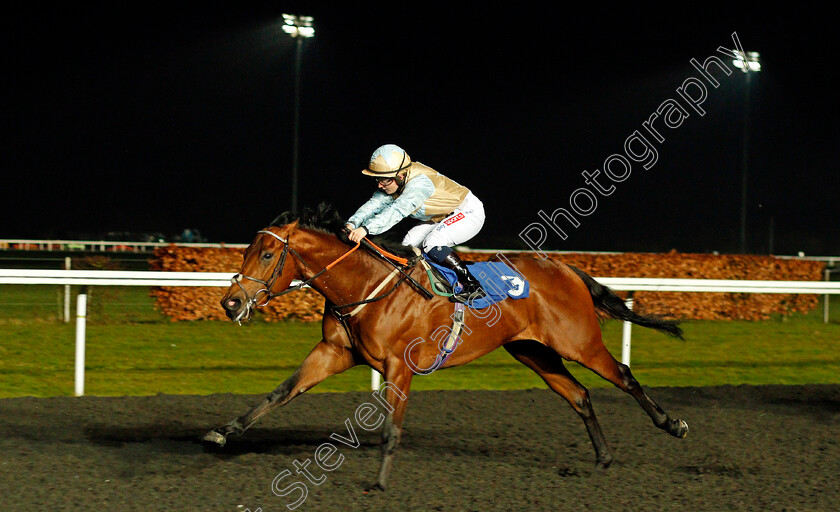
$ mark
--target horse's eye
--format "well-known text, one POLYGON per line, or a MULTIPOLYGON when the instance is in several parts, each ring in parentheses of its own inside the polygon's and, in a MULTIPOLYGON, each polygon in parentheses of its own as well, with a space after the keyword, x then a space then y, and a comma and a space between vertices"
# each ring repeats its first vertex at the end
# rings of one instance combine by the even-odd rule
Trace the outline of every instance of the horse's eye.
POLYGON ((267 252, 263 255, 263 259, 265 260, 269 260, 273 258, 273 253, 269 252, 267 252))

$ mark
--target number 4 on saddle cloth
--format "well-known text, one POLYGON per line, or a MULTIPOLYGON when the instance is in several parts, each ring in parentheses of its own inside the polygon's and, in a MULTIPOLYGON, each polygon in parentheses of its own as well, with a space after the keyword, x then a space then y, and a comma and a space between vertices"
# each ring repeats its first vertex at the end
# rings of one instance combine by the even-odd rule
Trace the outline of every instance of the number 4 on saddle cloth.
MULTIPOLYGON (((486 295, 469 300, 467 305, 474 309, 483 309, 506 298, 517 299, 527 298, 529 294, 529 285, 527 280, 518 272, 503 262, 466 262, 471 275, 478 280, 486 295)), ((424 261, 436 270, 438 274, 444 277, 450 288, 456 293, 462 291, 462 286, 458 283, 457 276, 453 270, 439 265, 427 258, 424 253, 424 261)))

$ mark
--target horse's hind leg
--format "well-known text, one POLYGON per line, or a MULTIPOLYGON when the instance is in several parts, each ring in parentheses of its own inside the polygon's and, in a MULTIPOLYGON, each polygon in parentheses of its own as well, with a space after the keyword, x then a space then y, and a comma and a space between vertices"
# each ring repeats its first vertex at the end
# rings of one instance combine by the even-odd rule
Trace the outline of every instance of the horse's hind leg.
POLYGON ((654 400, 650 398, 632 374, 629 367, 615 360, 603 344, 599 336, 597 343, 592 343, 590 347, 597 347, 587 356, 578 361, 619 388, 633 396, 640 405, 651 418, 655 426, 676 437, 685 438, 689 429, 685 421, 678 419, 672 419, 654 400))
POLYGON ((586 427, 596 453, 596 466, 604 468, 608 467, 612 461, 605 439, 591 403, 588 390, 584 387, 568 372, 563 363, 563 359, 553 350, 533 340, 520 340, 505 344, 504 348, 519 361, 535 371, 546 383, 551 389, 563 397, 580 416, 586 427))

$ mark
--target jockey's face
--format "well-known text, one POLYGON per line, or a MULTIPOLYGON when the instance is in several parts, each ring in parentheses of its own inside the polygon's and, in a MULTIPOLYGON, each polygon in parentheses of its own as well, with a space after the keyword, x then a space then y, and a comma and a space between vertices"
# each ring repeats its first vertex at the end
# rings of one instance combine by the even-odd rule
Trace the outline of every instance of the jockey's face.
POLYGON ((377 178, 377 184, 378 188, 387 194, 391 195, 395 193, 399 187, 396 180, 393 178, 377 178))

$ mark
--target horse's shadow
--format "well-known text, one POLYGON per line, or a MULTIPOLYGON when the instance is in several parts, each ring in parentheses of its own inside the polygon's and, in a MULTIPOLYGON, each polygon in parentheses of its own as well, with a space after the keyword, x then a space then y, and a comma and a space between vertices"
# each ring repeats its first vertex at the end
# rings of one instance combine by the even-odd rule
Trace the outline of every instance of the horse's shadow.
MULTIPOLYGON (((251 428, 243 437, 233 437, 223 446, 201 441, 207 429, 182 425, 154 423, 132 426, 117 426, 104 423, 88 424, 84 429, 85 438, 94 445, 118 448, 132 444, 145 444, 144 448, 154 452, 186 454, 210 454, 222 460, 232 459, 251 454, 260 454, 294 456, 304 453, 312 453, 322 444, 331 443, 341 448, 347 447, 331 437, 334 432, 346 438, 348 433, 322 427, 268 428, 251 428)), ((407 431, 401 446, 406 451, 453 453, 470 456, 504 457, 506 452, 504 448, 505 443, 489 448, 481 443, 469 443, 459 436, 446 436, 440 432, 420 428, 407 431)), ((357 429, 359 448, 379 450, 381 443, 380 432, 361 432, 357 429)), ((511 439, 511 445, 517 444, 511 439)))
MULTIPOLYGON (((223 447, 200 440, 208 429, 175 425, 149 424, 127 427, 99 423, 88 425, 84 430, 85 438, 94 445, 118 447, 134 443, 140 443, 148 445, 150 449, 163 452, 184 453, 204 453, 211 454, 221 459, 230 459, 249 454, 294 455, 304 452, 312 452, 325 442, 337 443, 329 438, 333 431, 322 428, 255 428, 249 429, 246 436, 231 438, 227 444, 223 447)), ((380 442, 378 436, 368 436, 359 434, 360 447, 371 448, 378 448, 380 442)))

